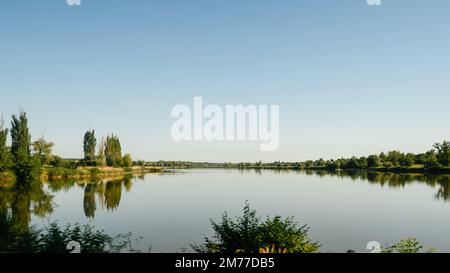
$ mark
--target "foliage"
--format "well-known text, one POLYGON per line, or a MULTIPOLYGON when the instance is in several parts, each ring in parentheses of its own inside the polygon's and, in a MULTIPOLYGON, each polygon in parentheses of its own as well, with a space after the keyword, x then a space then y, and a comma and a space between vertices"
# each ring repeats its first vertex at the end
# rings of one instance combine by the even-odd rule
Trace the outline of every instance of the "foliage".
POLYGON ((37 253, 67 253, 71 251, 67 249, 67 244, 72 241, 80 243, 82 253, 102 253, 119 252, 125 250, 134 251, 130 240, 131 234, 120 235, 112 237, 103 231, 95 230, 92 226, 88 225, 81 226, 78 224, 72 225, 68 225, 64 228, 59 227, 56 223, 52 223, 44 230, 39 230, 32 227, 27 232, 20 232, 15 226, 11 217, 2 213, 0 216, 0 228, 2 232, 0 236, 0 252, 37 253))
POLYGON ((9 148, 7 146, 7 138, 9 131, 9 130, 3 127, 4 125, 4 121, 2 116, 0 119, 0 172, 2 172, 10 168, 11 166, 11 156, 9 148))
POLYGON ((41 138, 33 142, 32 146, 33 146, 34 155, 37 156, 40 161, 41 165, 44 165, 49 164, 53 157, 52 154, 52 149, 54 145, 54 144, 50 142, 46 142, 44 138, 42 136, 41 138))
POLYGON ((95 212, 97 208, 96 203, 96 193, 98 185, 95 183, 89 183, 85 188, 84 193, 84 197, 83 202, 84 210, 86 217, 91 218, 93 219, 95 216, 95 212))
POLYGON ((95 160, 95 151, 97 143, 96 141, 95 134, 95 130, 91 130, 93 131, 87 131, 84 136, 83 149, 84 147, 84 160, 86 165, 90 166, 94 164, 95 160))
POLYGON ((111 181, 106 184, 104 198, 105 204, 107 209, 110 210, 114 210, 118 208, 121 200, 122 192, 122 181, 111 181))
POLYGON ((130 154, 126 154, 123 158, 123 162, 122 163, 123 167, 129 168, 132 167, 133 163, 132 158, 130 154))
POLYGON ((61 167, 54 167, 48 170, 48 176, 50 180, 52 180, 56 178, 63 178, 65 175, 65 168, 61 167))
POLYGON ((135 162, 135 165, 143 167, 145 167, 146 163, 144 160, 137 160, 139 161, 135 162))
POLYGON ((112 238, 101 231, 94 231, 91 226, 87 225, 82 228, 81 226, 77 224, 72 227, 71 225, 67 225, 63 231, 56 223, 52 223, 47 229, 46 233, 41 234, 41 248, 39 252, 56 253, 66 253, 68 252, 66 248, 67 244, 71 241, 75 241, 80 243, 82 252, 89 253, 100 253, 107 252, 108 244, 112 242, 112 238))
POLYGON ((21 112, 19 116, 13 115, 12 117, 11 136, 12 140, 11 151, 13 158, 13 169, 16 176, 19 181, 29 181, 39 176, 40 172, 40 163, 38 159, 31 156, 30 148, 31 140, 31 136, 29 133, 28 124, 28 120, 25 112, 21 112))
POLYGON ((248 203, 244 208, 243 216, 232 220, 226 213, 223 214, 221 223, 217 223, 211 221, 215 234, 212 239, 205 238, 205 242, 201 245, 191 245, 196 252, 203 253, 225 253, 232 254, 237 252, 254 253, 259 253, 262 248, 273 246, 283 249, 291 253, 309 253, 318 251, 320 246, 316 243, 311 241, 308 236, 308 226, 300 226, 291 218, 283 219, 279 216, 272 218, 267 217, 264 222, 256 215, 256 211, 251 209, 248 203))
POLYGON ((381 164, 382 163, 380 157, 377 155, 372 155, 368 157, 368 167, 373 168, 378 168, 381 164))
POLYGON ((49 180, 66 179, 72 176, 76 176, 78 174, 77 170, 69 168, 61 167, 53 167, 48 170, 48 176, 49 180))
POLYGON ((450 143, 449 141, 445 141, 442 143, 436 143, 434 146, 437 152, 437 154, 436 156, 439 163, 445 167, 450 166, 450 143))
POLYGON ((277 161, 270 163, 264 163, 260 162, 252 163, 247 163, 243 162, 239 163, 201 163, 191 162, 169 161, 148 162, 146 165, 151 166, 157 166, 175 168, 190 168, 195 167, 218 168, 238 168, 243 169, 247 168, 260 169, 293 169, 297 170, 306 169, 312 169, 319 170, 323 169, 330 170, 375 170, 398 171, 415 171, 419 170, 430 171, 442 171, 446 172, 450 171, 450 141, 445 141, 441 143, 434 144, 434 150, 419 154, 407 153, 403 153, 399 151, 390 151, 387 153, 374 154, 367 157, 357 157, 333 159, 328 160, 320 159, 314 161, 310 160, 302 162, 283 162, 277 161))
POLYGON ((106 162, 108 166, 117 167, 122 165, 122 151, 120 141, 118 137, 114 135, 111 135, 107 137, 105 145, 105 152, 106 162))
POLYGON ((58 168, 62 168, 75 170, 77 169, 79 164, 78 163, 76 160, 70 160, 64 159, 59 156, 54 155, 52 159, 49 164, 54 167, 58 168))
POLYGON ((439 168, 443 166, 439 163, 439 162, 435 152, 434 150, 426 152, 422 158, 419 158, 422 160, 423 158, 425 167, 430 168, 439 168))
POLYGON ((278 248, 274 245, 270 246, 272 247, 265 247, 260 249, 259 253, 262 254, 286 254, 288 253, 288 249, 278 248))
POLYGON ((406 153, 408 154, 402 154, 399 161, 400 165, 403 166, 410 167, 415 164, 415 155, 411 153, 406 153))
POLYGON ((89 168, 90 175, 93 177, 99 176, 101 173, 101 171, 97 168, 91 168, 90 170, 89 168))
POLYGON ((52 166, 55 167, 64 167, 64 163, 63 159, 59 156, 53 156, 52 160, 48 163, 52 166))
MULTIPOLYGON (((403 253, 408 254, 417 253, 421 253, 424 248, 424 246, 415 238, 405 238, 407 239, 403 239, 399 242, 387 248, 382 250, 383 253, 403 253)), ((435 251, 434 249, 428 249, 424 252, 429 253, 431 253, 435 251)))
POLYGON ((96 166, 98 166, 102 167, 106 166, 105 148, 106 144, 106 143, 104 138, 102 138, 98 146, 98 154, 96 160, 96 166))

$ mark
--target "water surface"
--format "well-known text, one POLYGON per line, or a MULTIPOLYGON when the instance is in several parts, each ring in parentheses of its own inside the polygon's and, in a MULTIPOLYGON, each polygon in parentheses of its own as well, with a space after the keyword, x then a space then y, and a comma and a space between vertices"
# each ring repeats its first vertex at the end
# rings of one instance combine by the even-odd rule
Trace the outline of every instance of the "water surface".
POLYGON ((203 237, 212 235, 210 219, 219 220, 222 212, 226 211, 231 215, 240 215, 246 200, 262 215, 294 216, 298 222, 309 226, 312 239, 321 243, 323 252, 344 252, 350 249, 365 252, 367 242, 376 240, 383 244, 393 244, 402 238, 414 236, 426 245, 430 245, 442 251, 450 252, 450 209, 449 176, 400 175, 396 174, 336 173, 262 170, 194 169, 162 174, 152 174, 102 183, 76 182, 57 182, 45 183, 43 189, 29 197, 31 201, 30 212, 31 224, 42 227, 53 221, 63 224, 70 223, 90 224, 111 234, 132 232, 136 236, 143 236, 136 246, 143 252, 174 252, 191 251, 189 244, 201 242, 203 237))

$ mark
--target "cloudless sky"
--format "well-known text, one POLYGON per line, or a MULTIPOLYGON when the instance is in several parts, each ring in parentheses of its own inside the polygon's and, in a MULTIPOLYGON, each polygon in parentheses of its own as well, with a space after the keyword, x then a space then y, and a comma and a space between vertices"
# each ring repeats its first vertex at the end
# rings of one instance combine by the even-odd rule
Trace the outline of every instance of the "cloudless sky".
POLYGON ((82 6, 69 7, 64 0, 16 0, 0 2, 0 108, 9 126, 11 114, 23 109, 28 113, 33 139, 43 136, 55 144, 54 152, 65 157, 81 157, 83 133, 90 128, 95 129, 98 138, 114 132, 121 138, 123 150, 132 154, 136 159, 155 160, 232 161, 292 161, 368 154, 395 149, 407 152, 420 152, 429 150, 434 142, 450 139, 450 0, 383 0, 381 6, 368 6, 365 0, 142 0, 82 0, 82 6), (169 113, 175 104, 193 105, 193 96, 202 96, 205 104, 280 104, 280 149, 275 152, 260 152, 258 142, 174 142, 169 134, 173 121, 169 113))

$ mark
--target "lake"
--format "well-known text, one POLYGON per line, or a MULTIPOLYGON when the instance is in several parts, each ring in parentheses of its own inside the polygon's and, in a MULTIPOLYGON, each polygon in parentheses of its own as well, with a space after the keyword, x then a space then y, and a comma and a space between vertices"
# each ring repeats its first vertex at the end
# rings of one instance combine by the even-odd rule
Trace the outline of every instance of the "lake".
POLYGON ((54 220, 63 225, 69 223, 90 224, 113 235, 131 232, 135 237, 142 236, 135 246, 143 252, 176 252, 191 251, 190 244, 202 242, 203 237, 212 235, 210 219, 218 221, 225 210, 232 216, 241 215, 246 199, 261 216, 293 216, 297 222, 309 225, 312 240, 322 243, 321 252, 345 252, 350 249, 360 252, 367 252, 366 246, 369 241, 379 241, 382 245, 393 244, 406 237, 415 237, 425 244, 432 246, 443 252, 450 252, 450 201, 450 179, 448 175, 434 175, 408 174, 323 172, 217 169, 190 169, 173 171, 162 174, 150 174, 104 183, 72 182, 47 182, 38 194, 31 194, 30 224, 41 228, 54 220))

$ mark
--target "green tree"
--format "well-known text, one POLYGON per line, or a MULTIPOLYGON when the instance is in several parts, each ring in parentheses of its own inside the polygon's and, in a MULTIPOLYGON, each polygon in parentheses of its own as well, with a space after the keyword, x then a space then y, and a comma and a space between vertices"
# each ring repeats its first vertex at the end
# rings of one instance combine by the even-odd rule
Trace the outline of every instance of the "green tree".
POLYGON ((400 158, 399 162, 401 166, 409 167, 413 165, 414 165, 415 161, 415 155, 411 153, 407 153, 409 154, 402 154, 400 158))
POLYGON ((34 154, 34 155, 38 157, 40 161, 41 165, 45 165, 49 163, 52 159, 53 158, 52 151, 54 144, 50 142, 46 142, 44 138, 42 136, 41 138, 32 143, 34 154))
POLYGON ((122 161, 123 167, 132 167, 133 163, 132 158, 130 154, 126 154, 123 158, 123 163, 122 161))
POLYGON ((51 162, 50 160, 50 165, 52 165, 54 167, 62 167, 64 166, 64 162, 62 158, 59 156, 55 156, 57 155, 53 156, 51 162))
MULTIPOLYGON (((397 243, 387 248, 382 250, 383 253, 395 253, 408 254, 421 253, 423 252, 424 246, 415 238, 407 238, 401 240, 397 243)), ((429 248, 424 251, 427 253, 432 253, 436 250, 429 248)))
POLYGON ((114 135, 112 135, 107 137, 105 147, 105 152, 106 162, 108 166, 112 166, 115 167, 123 165, 122 164, 122 153, 120 141, 118 137, 114 135))
POLYGON ((387 157, 385 153, 383 152, 381 152, 379 156, 380 160, 381 160, 381 164, 385 164, 384 163, 387 159, 387 157))
POLYGON ((307 226, 299 226, 292 218, 282 219, 279 215, 273 218, 267 217, 264 222, 256 215, 256 211, 251 209, 247 203, 244 209, 243 216, 235 219, 230 218, 226 213, 223 214, 221 223, 217 223, 211 221, 215 234, 212 239, 206 238, 204 244, 191 246, 196 252, 203 253, 223 253, 234 254, 238 252, 253 253, 259 253, 262 248, 275 246, 277 248, 283 249, 291 253, 310 253, 318 251, 320 246, 316 243, 310 240, 308 234, 309 230, 307 226))
POLYGON ((358 164, 359 168, 366 169, 368 166, 368 162, 366 157, 360 157, 358 160, 358 164))
POLYGON ((426 153, 420 153, 415 156, 415 163, 418 164, 426 165, 427 161, 427 157, 426 153))
POLYGON ((96 159, 96 165, 99 166, 106 166, 105 149, 106 143, 104 138, 102 138, 98 146, 98 153, 96 159))
POLYGON ((356 169, 360 167, 359 162, 359 161, 356 157, 352 157, 347 163, 347 166, 345 167, 352 169, 356 169))
POLYGON ((95 151, 97 143, 96 141, 95 134, 95 130, 91 130, 93 131, 87 131, 84 136, 84 146, 83 144, 84 150, 84 161, 89 165, 93 165, 95 161, 95 151))
POLYGON ((8 129, 4 128, 4 123, 3 116, 1 116, 0 119, 0 172, 2 172, 10 168, 11 166, 11 158, 9 149, 7 146, 7 138, 9 131, 8 129))
POLYGON ((428 168, 438 168, 443 166, 438 162, 437 154, 436 156, 436 154, 434 150, 427 152, 425 155, 425 166, 428 168))
POLYGON ((390 166, 395 167, 396 167, 400 165, 400 160, 402 156, 401 152, 397 151, 390 151, 387 156, 386 161, 390 163, 390 166))
POLYGON ((325 160, 321 158, 322 159, 320 159, 316 161, 315 161, 314 165, 317 167, 324 167, 326 164, 325 160))
POLYGON ((12 140, 11 151, 13 159, 13 169, 15 174, 17 178, 20 182, 28 182, 35 178, 39 175, 41 170, 39 162, 37 158, 31 156, 30 146, 31 142, 31 135, 29 134, 28 121, 27 117, 25 112, 21 112, 19 116, 14 115, 12 116, 11 131, 11 136, 12 140))
POLYGON ((137 160, 137 165, 140 166, 145 167, 146 164, 144 160, 139 160, 138 162, 137 160))
POLYGON ((376 168, 380 166, 381 164, 381 160, 379 156, 377 155, 372 155, 370 156, 369 156, 367 161, 369 169, 370 168, 376 168))
POLYGON ((434 148, 436 149, 436 154, 438 161, 441 165, 446 167, 449 166, 450 166, 450 143, 449 141, 445 141, 442 143, 438 143, 434 144, 434 148))
POLYGON ((327 162, 327 164, 326 168, 330 170, 337 170, 341 168, 341 164, 339 160, 331 160, 327 162))

